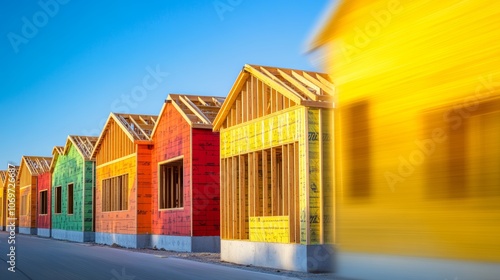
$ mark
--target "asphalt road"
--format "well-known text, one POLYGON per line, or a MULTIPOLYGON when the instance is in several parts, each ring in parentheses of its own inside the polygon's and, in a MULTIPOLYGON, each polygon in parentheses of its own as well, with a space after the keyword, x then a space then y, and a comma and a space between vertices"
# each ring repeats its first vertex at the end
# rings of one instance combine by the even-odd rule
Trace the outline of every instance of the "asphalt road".
POLYGON ((109 247, 91 246, 84 244, 61 241, 17 234, 15 238, 15 272, 9 271, 10 246, 8 242, 8 233, 0 231, 0 280, 8 280, 88 280, 155 280, 164 279, 168 280, 183 279, 228 279, 232 280, 241 279, 257 280, 262 279, 296 279, 282 276, 251 271, 230 267, 175 258, 160 258, 153 255, 117 249, 109 247))

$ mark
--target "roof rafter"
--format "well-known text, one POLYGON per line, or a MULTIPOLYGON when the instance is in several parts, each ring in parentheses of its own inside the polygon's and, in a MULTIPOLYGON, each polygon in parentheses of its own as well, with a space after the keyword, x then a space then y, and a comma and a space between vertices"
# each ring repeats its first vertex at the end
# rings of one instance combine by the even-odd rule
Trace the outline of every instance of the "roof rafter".
POLYGON ((193 102, 184 96, 179 96, 179 100, 180 100, 198 117, 203 123, 208 124, 210 123, 210 121, 196 106, 193 102))
POLYGON ((304 93, 307 96, 313 100, 316 101, 318 100, 318 95, 312 92, 306 87, 302 84, 296 79, 294 79, 294 78, 283 71, 279 69, 277 69, 281 76, 304 93))
MULTIPOLYGON (((273 74, 263 67, 260 67, 260 70, 270 77, 271 81, 277 84, 278 88, 275 88, 275 89, 294 101, 295 103, 300 104, 303 99, 304 101, 304 99, 300 94, 296 92, 273 74)), ((274 88, 271 84, 269 85, 274 88)), ((266 78, 267 79, 268 78, 264 76, 264 78, 266 78)))

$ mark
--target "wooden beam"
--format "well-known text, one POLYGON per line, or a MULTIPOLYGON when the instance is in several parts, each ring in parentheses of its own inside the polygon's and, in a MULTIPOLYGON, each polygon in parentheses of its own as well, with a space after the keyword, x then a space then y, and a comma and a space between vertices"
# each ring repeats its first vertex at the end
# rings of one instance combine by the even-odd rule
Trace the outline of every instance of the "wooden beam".
POLYGON ((278 216, 279 214, 279 182, 278 175, 279 175, 277 163, 277 157, 276 148, 272 148, 271 151, 271 202, 272 216, 278 216))
POLYGON ((264 68, 260 66, 260 70, 256 69, 251 66, 244 68, 257 78, 264 82, 264 83, 277 90, 282 94, 293 100, 297 103, 300 103, 300 100, 302 100, 302 97, 287 86, 283 84, 280 80, 264 68))
MULTIPOLYGON (((333 86, 331 88, 329 85, 322 82, 316 78, 307 73, 308 72, 303 71, 303 76, 309 81, 320 88, 327 94, 334 96, 335 92, 335 88, 334 88, 333 84, 329 83, 333 86)), ((320 75, 315 75, 318 76, 320 75)))
POLYGON ((209 104, 204 101, 199 95, 197 98, 200 103, 205 106, 209 106, 209 104))
POLYGON ((255 175, 253 159, 253 153, 249 153, 248 156, 248 208, 248 216, 256 216, 255 213, 255 180, 254 182, 255 175))
MULTIPOLYGON (((220 130, 222 124, 233 104, 249 75, 250 74, 243 70, 240 74, 235 82, 232 87, 227 97, 222 105, 220 110, 215 119, 213 123, 213 129, 216 131, 220 130)), ((214 102, 219 103, 215 98, 214 102)))
POLYGON ((246 160, 244 155, 240 155, 239 158, 239 233, 240 231, 239 239, 242 240, 246 239, 246 221, 247 217, 246 200, 247 195, 246 190, 247 190, 246 177, 245 162, 246 160))
POLYGON ((279 69, 278 68, 278 73, 285 79, 297 88, 306 96, 315 101, 319 100, 318 99, 318 95, 312 92, 300 82, 296 79, 289 75, 283 71, 279 69))
POLYGON ((335 107, 335 106, 333 102, 325 101, 304 101, 300 104, 307 107, 311 107, 322 108, 331 109, 335 107))
POLYGON ((278 88, 274 87, 270 85, 272 87, 282 94, 293 100, 298 100, 295 102, 299 103, 301 102, 299 101, 304 99, 304 97, 303 97, 293 89, 286 84, 280 79, 270 72, 270 71, 263 67, 260 67, 260 70, 270 77, 269 81, 270 80, 276 83, 278 87, 278 88))
POLYGON ((235 117, 236 123, 235 121, 234 125, 238 125, 238 124, 242 123, 242 107, 241 96, 240 94, 240 99, 239 97, 236 101, 236 109, 235 113, 236 119, 235 117))
POLYGON ((317 95, 321 95, 321 87, 320 87, 309 80, 303 76, 305 74, 307 74, 303 71, 299 71, 303 74, 302 75, 298 73, 292 69, 291 74, 293 77, 301 82, 314 90, 317 95))
MULTIPOLYGON (((213 102, 216 106, 221 107, 223 103, 220 102, 222 101, 217 98, 213 97, 212 96, 212 100, 213 102)), ((224 102, 224 98, 223 101, 221 102, 224 102)))
POLYGON ((262 152, 262 158, 263 188, 263 205, 262 210, 263 208, 263 216, 267 216, 269 215, 268 202, 269 197, 268 178, 268 166, 267 161, 268 157, 268 153, 265 149, 262 152))
POLYGON ((316 76, 319 81, 324 84, 329 88, 333 90, 335 90, 335 87, 333 83, 332 83, 328 80, 319 74, 317 73, 316 72, 316 76))
POLYGON ((238 208, 237 193, 238 195, 237 172, 237 157, 232 157, 232 163, 231 167, 232 169, 231 173, 232 175, 231 180, 232 178, 231 195, 231 202, 232 208, 231 206, 232 211, 231 216, 231 224, 230 228, 232 229, 231 239, 236 239, 237 235, 237 221, 238 217, 237 212, 238 208))
POLYGON ((128 116, 131 122, 139 129, 146 139, 150 138, 149 137, 149 136, 142 128, 135 120, 132 116, 128 115, 130 116, 128 116))
POLYGON ((191 111, 204 123, 206 124, 210 124, 211 123, 209 119, 205 116, 203 112, 201 112, 193 102, 186 97, 184 96, 179 96, 179 98, 186 106, 191 111))
POLYGON ((288 216, 289 214, 289 196, 288 198, 289 190, 289 177, 290 175, 289 162, 288 145, 283 145, 282 148, 282 170, 281 174, 283 174, 283 182, 282 186, 283 194, 282 200, 283 202, 282 215, 288 216))
POLYGON ((289 218, 290 240, 291 243, 296 243, 295 236, 295 225, 296 221, 294 208, 295 206, 295 196, 299 194, 294 193, 295 187, 294 189, 295 183, 295 172, 297 172, 296 168, 294 164, 294 147, 295 143, 293 143, 288 145, 288 172, 289 176, 288 193, 288 212, 289 218))

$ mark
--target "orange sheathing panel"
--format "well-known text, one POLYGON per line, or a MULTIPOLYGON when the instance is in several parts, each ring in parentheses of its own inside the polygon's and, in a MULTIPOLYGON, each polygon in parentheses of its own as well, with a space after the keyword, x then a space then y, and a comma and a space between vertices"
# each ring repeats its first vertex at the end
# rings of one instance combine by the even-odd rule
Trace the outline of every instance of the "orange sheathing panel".
POLYGON ((191 173, 190 134, 191 128, 175 108, 172 104, 167 104, 163 113, 161 120, 153 137, 154 149, 152 157, 152 186, 153 202, 152 207, 153 211, 152 218, 152 233, 166 235, 187 236, 191 236, 191 173), (183 161, 184 207, 176 209, 162 210, 158 210, 158 163, 180 156, 184 156, 183 161))
POLYGON ((96 224, 95 226, 96 232, 130 234, 137 234, 137 156, 133 155, 105 165, 99 165, 96 169, 96 194, 95 198, 96 208, 96 224), (108 178, 118 176, 124 174, 128 174, 128 210, 120 211, 102 212, 102 180, 108 178))
POLYGON ((138 145, 137 152, 137 191, 137 231, 139 234, 146 233, 151 233, 151 202, 152 197, 151 182, 151 157, 153 148, 152 145, 138 145))

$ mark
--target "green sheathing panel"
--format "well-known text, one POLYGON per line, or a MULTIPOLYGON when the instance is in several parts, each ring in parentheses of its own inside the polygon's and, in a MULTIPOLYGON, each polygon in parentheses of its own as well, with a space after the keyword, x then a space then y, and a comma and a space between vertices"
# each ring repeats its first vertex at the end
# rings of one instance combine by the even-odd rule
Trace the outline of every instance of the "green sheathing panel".
POLYGON ((52 176, 52 228, 57 229, 73 231, 92 231, 92 189, 94 185, 94 169, 92 161, 85 161, 81 155, 71 143, 70 148, 66 155, 60 155, 57 160, 52 176), (55 213, 56 197, 55 187, 62 186, 61 207, 61 214, 55 213), (68 214, 68 184, 73 184, 73 214, 68 214))
POLYGON ((84 192, 82 196, 84 200, 84 207, 83 211, 84 215, 84 231, 94 231, 93 226, 93 194, 95 178, 94 166, 95 166, 93 161, 85 161, 84 192))

